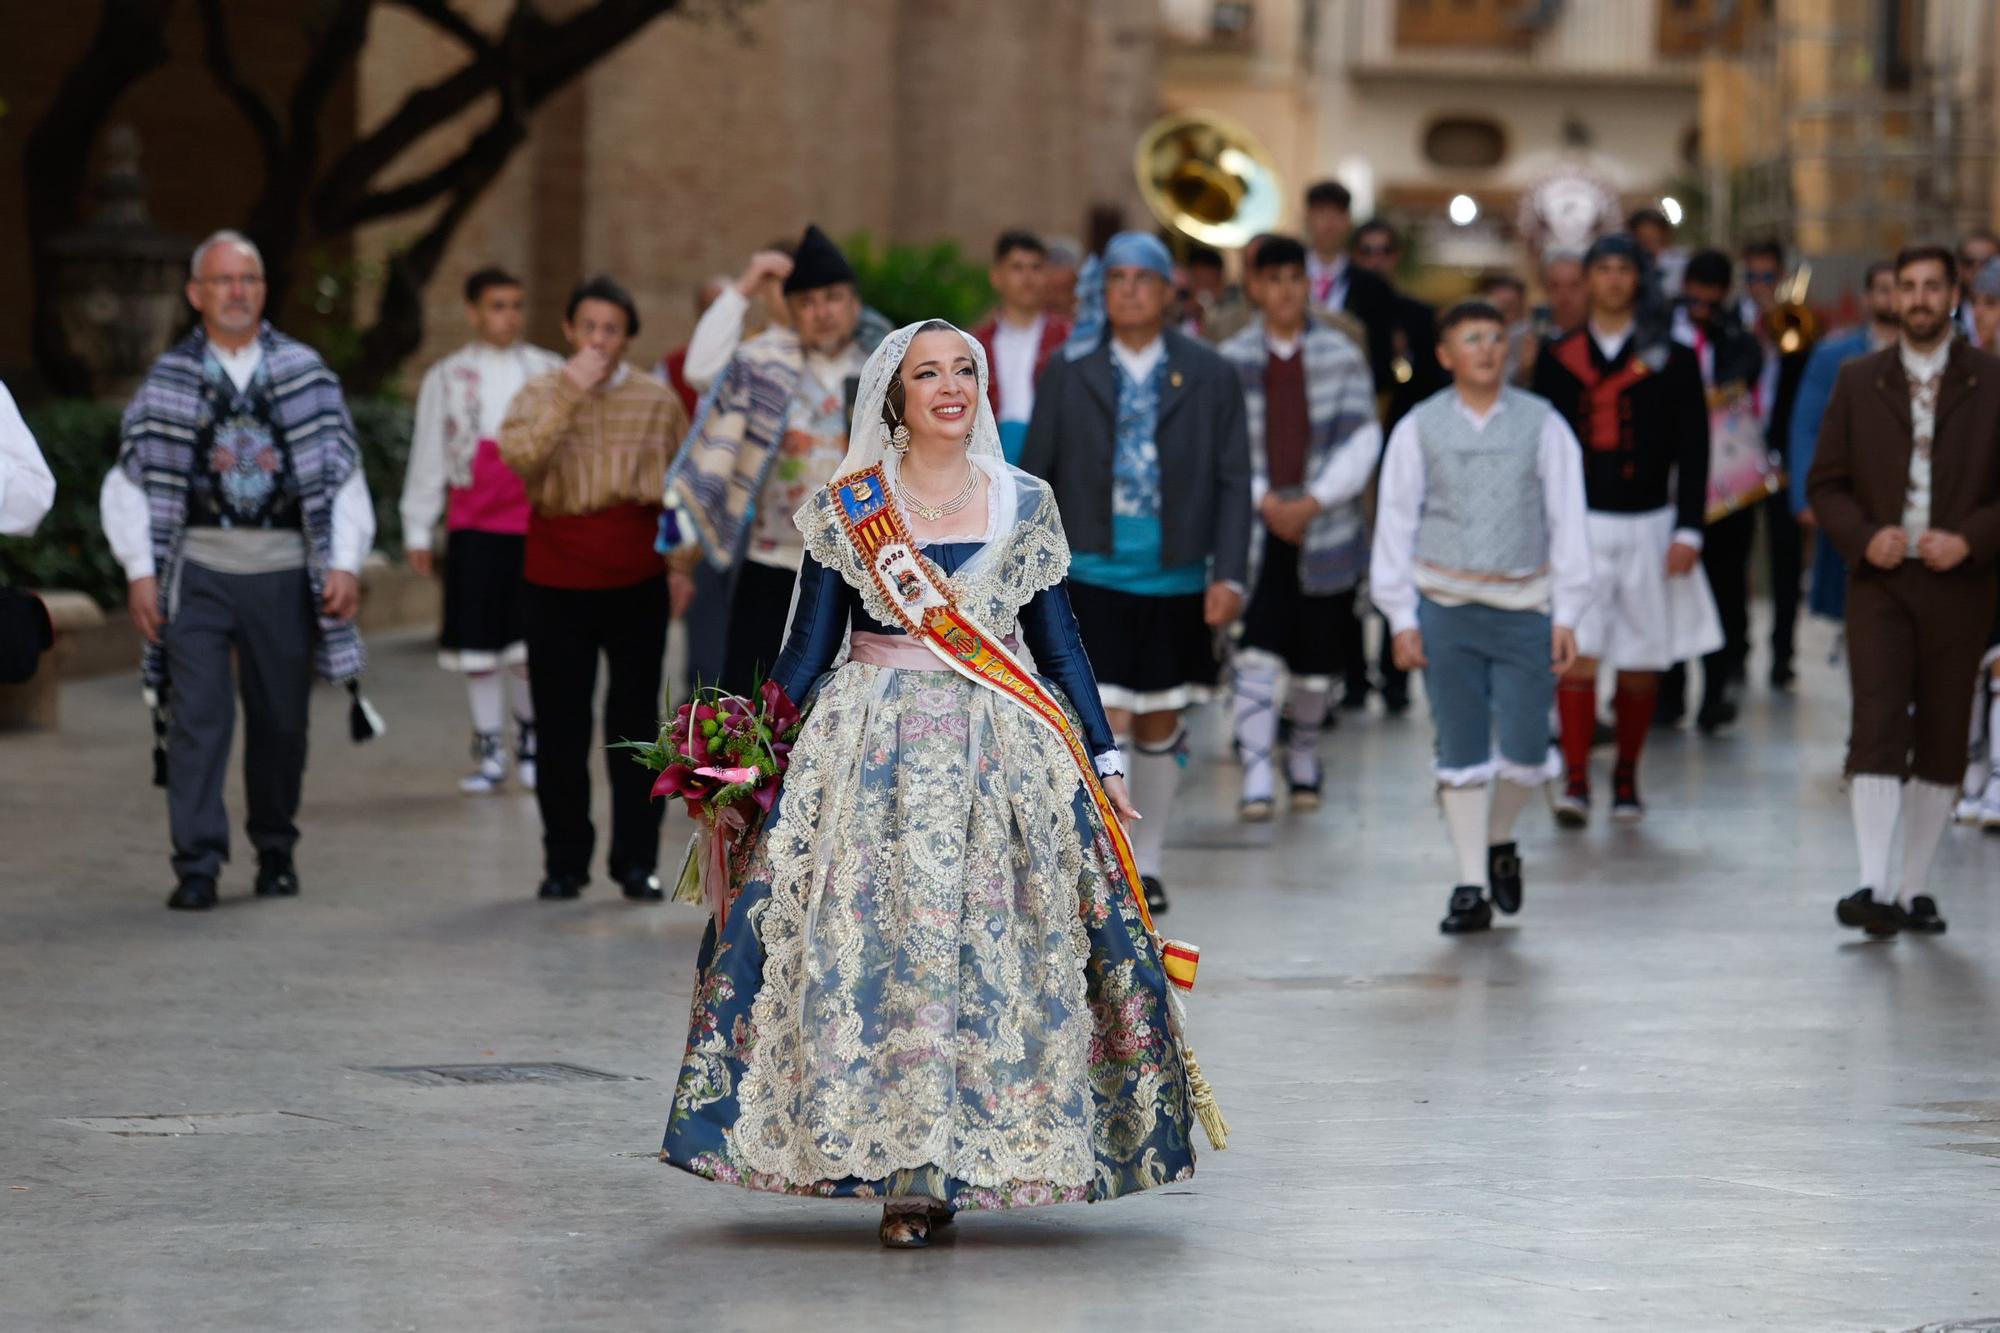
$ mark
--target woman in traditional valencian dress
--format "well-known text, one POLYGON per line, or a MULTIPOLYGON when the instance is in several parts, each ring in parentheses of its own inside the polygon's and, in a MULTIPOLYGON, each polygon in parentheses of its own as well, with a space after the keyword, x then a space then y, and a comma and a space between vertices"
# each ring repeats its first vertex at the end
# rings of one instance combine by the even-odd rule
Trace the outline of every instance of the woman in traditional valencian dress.
POLYGON ((988 367, 977 341, 938 320, 897 330, 863 368, 848 456, 838 476, 795 516, 808 550, 776 682, 810 706, 779 795, 702 946, 688 1045, 661 1157, 703 1177, 784 1193, 883 1200, 883 1244, 919 1247, 957 1211, 1104 1200, 1191 1176, 1193 1120, 1222 1130, 1201 1076, 1179 1040, 1179 1016, 1118 819, 1132 819, 1121 764, 1063 588, 1069 553, 1048 486, 1005 463, 987 394, 988 367), (1016 632, 1040 675, 1018 670, 1016 632))

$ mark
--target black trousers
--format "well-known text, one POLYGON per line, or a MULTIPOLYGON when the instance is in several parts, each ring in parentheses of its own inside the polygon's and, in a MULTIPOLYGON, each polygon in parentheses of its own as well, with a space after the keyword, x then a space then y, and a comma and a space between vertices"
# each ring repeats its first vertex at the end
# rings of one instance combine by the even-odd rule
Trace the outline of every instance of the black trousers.
POLYGON ((1767 498, 1759 508, 1763 516, 1773 611, 1773 622, 1771 634, 1772 672, 1780 675, 1790 672, 1795 650, 1795 632, 1801 604, 1804 571, 1802 532, 1785 492, 1767 498))
POLYGON ((1339 652, 1345 679, 1345 700, 1350 707, 1359 707, 1372 688, 1366 651, 1365 636, 1366 619, 1372 615, 1383 623, 1377 668, 1381 691, 1386 703, 1394 707, 1406 706, 1409 700, 1409 675, 1394 664, 1392 638, 1385 619, 1372 609, 1372 604, 1355 598, 1351 610, 1337 615, 1335 625, 1340 645, 1339 652))
MULTIPOLYGON (((1716 602, 1723 635, 1723 646, 1703 658, 1703 704, 1717 706, 1744 677, 1748 655, 1749 565, 1755 539, 1759 505, 1733 513, 1705 526, 1700 560, 1716 602)), ((1660 695, 1668 715, 1677 715, 1684 706, 1687 674, 1684 664, 1676 664, 1661 675, 1660 695)), ((1794 618, 1797 603, 1795 558, 1794 618)))
POLYGON ((739 564, 731 601, 726 639, 727 643, 720 683, 724 691, 748 697, 756 682, 768 676, 781 651, 797 574, 789 570, 745 560, 739 564))
MULTIPOLYGON (((536 794, 544 829, 545 867, 549 875, 587 875, 595 847, 589 770, 593 735, 592 715, 600 655, 609 664, 603 721, 603 745, 626 739, 653 740, 658 734, 670 598, 664 576, 632 585, 610 589, 565 589, 527 583, 525 601, 531 694, 536 708, 539 769, 536 794)), ((654 775, 635 762, 627 751, 603 748, 611 795, 612 828, 608 864, 613 876, 655 869, 664 805, 649 797, 654 775)))

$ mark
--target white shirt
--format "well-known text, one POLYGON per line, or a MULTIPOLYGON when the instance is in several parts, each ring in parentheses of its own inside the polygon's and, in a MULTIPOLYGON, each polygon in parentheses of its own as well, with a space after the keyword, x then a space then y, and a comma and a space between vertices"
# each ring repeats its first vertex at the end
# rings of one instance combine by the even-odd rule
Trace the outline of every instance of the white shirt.
MULTIPOLYGON (((100 521, 110 547, 130 582, 156 576, 151 537, 151 521, 146 493, 115 465, 107 474, 100 490, 100 521)), ((376 528, 373 505, 362 469, 358 465, 332 498, 330 569, 358 574, 373 544, 376 528)), ((210 350, 239 391, 246 388, 264 356, 260 342, 253 339, 246 347, 229 352, 211 343, 210 350)))
POLYGON ((992 372, 999 389, 1000 420, 1025 422, 1031 419, 1035 390, 1035 365, 1047 321, 1044 314, 1025 325, 1010 324, 1004 317, 997 321, 994 337, 994 365, 992 372))
POLYGON ((1312 304, 1319 308, 1344 309, 1349 286, 1348 269, 1349 261, 1345 255, 1338 255, 1332 261, 1322 260, 1315 251, 1307 250, 1307 268, 1312 304))
POLYGON ((1613 359, 1632 336, 1634 325, 1630 322, 1622 329, 1614 333, 1606 333, 1593 319, 1587 322, 1589 334, 1602 356, 1607 360, 1613 359))
MULTIPOLYGON (((1426 476, 1419 428, 1414 414, 1404 416, 1391 433, 1382 463, 1369 574, 1370 596, 1395 633, 1416 627, 1419 592, 1432 593, 1448 604, 1475 601, 1511 609, 1549 607, 1555 625, 1573 628, 1590 601, 1593 580, 1579 442, 1559 413, 1548 412, 1538 440, 1538 468, 1549 541, 1548 569, 1518 571, 1513 581, 1471 582, 1419 564, 1415 557, 1416 537, 1424 503, 1426 476)), ((1480 414, 1455 395, 1454 406, 1476 430, 1484 431, 1499 404, 1480 414)))
MULTIPOLYGON (((1907 558, 1918 558, 1916 542, 1930 526, 1932 495, 1932 460, 1929 450, 1912 447, 1902 525, 1910 542, 1907 558)), ((1917 353, 1906 340, 1900 342, 1899 353, 1902 368, 1914 383, 1941 376, 1949 357, 1952 339, 1947 335, 1928 353, 1917 353)), ((1935 433, 1935 395, 1926 400, 1916 394, 1914 386, 1911 391, 1912 440, 1929 440, 1935 433)))
POLYGON ((725 286, 698 321, 690 337, 682 368, 682 377, 698 393, 705 391, 727 366, 742 338, 743 324, 751 302, 733 284, 725 286))
POLYGON ((436 363, 423 378, 415 413, 411 449, 399 508, 407 550, 430 550, 433 531, 444 510, 449 486, 469 483, 469 468, 479 440, 497 438, 508 404, 528 378, 563 364, 554 354, 524 342, 504 349, 476 341, 436 363), (475 371, 476 397, 467 393, 459 371, 475 371))
POLYGON ((56 491, 54 478, 6 386, 0 383, 0 536, 30 536, 53 504, 56 491))
POLYGON ((1119 364, 1136 384, 1144 384, 1165 353, 1164 339, 1157 335, 1141 349, 1134 350, 1115 336, 1110 340, 1111 351, 1119 364))

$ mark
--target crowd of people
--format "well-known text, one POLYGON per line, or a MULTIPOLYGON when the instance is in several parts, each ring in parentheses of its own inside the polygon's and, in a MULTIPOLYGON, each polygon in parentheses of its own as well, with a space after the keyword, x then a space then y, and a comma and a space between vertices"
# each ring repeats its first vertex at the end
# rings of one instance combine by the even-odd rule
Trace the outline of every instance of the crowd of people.
MULTIPOLYGON (((1139 810, 1131 844, 1150 912, 1168 909, 1163 841, 1187 749, 1187 713, 1225 691, 1246 822, 1319 805, 1325 736, 1343 710, 1407 711, 1410 672, 1422 671, 1438 733, 1435 775, 1457 864, 1443 929, 1478 929, 1523 900, 1514 819, 1546 783, 1559 825, 1581 828, 1596 814, 1592 750, 1611 746, 1610 818, 1641 819, 1640 762, 1649 731, 1681 723, 1696 662, 1702 735, 1730 727, 1750 680, 1751 559, 1762 549, 1772 613, 1764 681, 1790 689, 1801 607, 1845 620, 1855 709, 1849 768, 1862 873, 1840 919, 1877 932, 1944 929, 1924 879, 1948 817, 2000 828, 2000 654, 1992 650, 1996 376, 1977 373, 2000 332, 2000 242, 1982 230, 1954 249, 1916 246, 1866 271, 1859 326, 1825 336, 1782 294, 1789 272, 1780 244, 1682 252, 1664 215, 1645 209, 1583 251, 1543 253, 1533 277, 1491 271, 1443 314, 1398 287, 1403 241, 1387 221, 1355 222, 1349 191, 1326 180, 1305 193, 1302 234, 1257 236, 1235 258, 1122 232, 1095 253, 1013 229, 992 246, 993 314, 974 329, 1002 463, 1047 483, 1068 542, 1067 595, 1114 743, 1105 750, 1139 810), (1900 823, 1904 864, 1886 865, 1900 823)), ((640 311, 612 277, 579 282, 563 311, 563 355, 524 340, 524 284, 494 267, 465 282, 468 342, 424 374, 401 510, 410 567, 445 582, 440 664, 464 676, 473 737, 466 793, 532 788, 544 822, 543 898, 580 895, 596 855, 588 770, 597 741, 649 736, 658 728, 667 627, 685 616, 701 625, 694 675, 741 695, 771 675, 811 607, 811 546, 795 522, 846 459, 863 364, 889 333, 836 244, 815 226, 701 286, 694 334, 649 374, 625 359, 640 311), (609 676, 601 720, 590 716, 600 660, 609 676)), ((105 533, 127 576, 169 803, 176 908, 210 907, 230 844, 221 786, 241 693, 258 895, 293 894, 308 687, 315 673, 350 689, 357 738, 381 727, 359 686, 365 659, 353 622, 373 515, 339 385, 313 352, 264 321, 261 259, 246 237, 222 231, 195 251, 187 293, 199 325, 157 364, 127 412, 124 446, 101 496, 105 533)), ((610 751, 609 877, 634 901, 657 901, 661 812, 643 770, 610 751)))
MULTIPOLYGON (((425 372, 400 506, 410 567, 445 584, 439 665, 464 677, 473 741, 467 795, 531 788, 542 819, 541 899, 579 898, 597 860, 590 763, 605 755, 611 819, 603 866, 627 900, 664 901, 654 777, 613 743, 659 735, 669 626, 698 623, 693 673, 726 695, 806 704, 782 786, 723 859, 663 1159, 701 1176, 786 1192, 883 1199, 883 1243, 917 1247, 961 1210, 1109 1198, 1189 1177, 1197 1120, 1219 1148, 1228 1130, 1187 1044, 1180 999, 1199 951, 1161 938, 1172 818, 1194 710, 1224 695, 1245 822, 1308 814, 1323 801, 1326 735, 1344 710, 1405 714, 1419 672, 1436 736, 1431 774, 1452 861, 1441 931, 1466 935, 1525 905, 1517 821, 1538 790, 1569 830, 1597 817, 1592 752, 1611 747, 1609 818, 1642 820, 1641 761, 1650 732, 1681 723, 1698 663, 1697 732, 1728 729, 1751 682, 1751 563, 1762 542, 1773 613, 1764 682, 1791 689, 1800 608, 1842 619, 1851 686, 1848 786, 1860 873, 1836 920, 1876 937, 1945 931, 1930 866, 1950 817, 2000 828, 2000 361, 2000 239, 1908 247, 1866 270, 1860 326, 1825 336, 1785 292, 1788 256, 1775 242, 1683 253, 1655 210, 1523 275, 1493 271, 1441 312, 1399 288, 1402 238, 1330 180, 1305 193, 1302 234, 1256 236, 1233 258, 1123 230, 1092 252, 1011 229, 992 246, 993 314, 970 331, 931 319, 896 328, 866 304, 850 262, 817 226, 701 286, 693 335, 650 372, 627 360, 641 311, 612 276, 579 281, 562 310, 563 353, 527 343, 522 281, 489 267, 465 281, 468 342, 425 372)), ((355 620, 375 513, 340 383, 315 353, 265 320, 263 261, 250 239, 225 230, 194 251, 186 293, 198 324, 154 366, 132 401, 99 505, 141 635, 179 911, 214 907, 232 838, 222 795, 240 698, 256 895, 294 896, 309 700, 315 675, 348 690, 353 739, 380 736, 355 620)), ((53 484, 9 400, 0 395, 0 531, 31 531, 53 484)), ((748 726, 751 704, 701 725, 748 726)))

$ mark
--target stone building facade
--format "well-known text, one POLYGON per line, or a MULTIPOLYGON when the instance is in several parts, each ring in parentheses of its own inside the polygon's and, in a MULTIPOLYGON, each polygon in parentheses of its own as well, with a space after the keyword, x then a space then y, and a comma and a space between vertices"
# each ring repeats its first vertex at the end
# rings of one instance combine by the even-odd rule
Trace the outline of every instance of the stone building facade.
MULTIPOLYGON (((750 250, 818 222, 837 238, 864 231, 878 243, 956 240, 977 256, 1006 225, 1081 237, 1092 208, 1120 208, 1133 223, 1150 222, 1131 179, 1133 145, 1156 111, 1158 0, 689 0, 680 13, 656 22, 536 111, 528 139, 466 220, 426 295, 427 341, 407 369, 414 372, 463 338, 459 291, 465 274, 489 262, 508 266, 529 281, 533 335, 554 344, 563 296, 579 275, 608 270, 632 286, 646 320, 634 357, 651 360, 683 338, 693 323, 692 296, 709 273, 738 270, 750 250)), ((256 141, 205 65, 198 6, 168 6, 167 61, 120 98, 109 123, 138 131, 154 220, 189 241, 219 226, 241 224, 260 185, 256 141)), ((465 48, 399 6, 377 5, 362 58, 331 100, 320 134, 325 159, 391 114, 409 92, 464 62, 465 48)), ((22 182, 22 140, 96 30, 98 3, 47 9, 21 42, 0 46, 0 179, 22 182)), ((297 0, 231 0, 225 9, 243 75, 280 108, 312 47, 311 26, 297 0)), ((0 209, 0 308, 20 313, 0 322, 0 375, 28 369, 30 264, 20 204, 0 209)), ((366 319, 370 267, 423 230, 423 216, 390 220, 319 248, 322 264, 343 274, 354 260, 366 319)), ((478 106, 410 151, 378 185, 421 175, 478 130, 491 108, 478 106)), ((453 8, 490 32, 513 0, 453 0, 453 8)), ((593 0, 537 0, 543 14, 557 19, 593 0)))
MULTIPOLYGON (((509 266, 528 280, 534 336, 556 344, 562 297, 580 274, 603 270, 627 282, 639 302, 644 325, 634 359, 651 360, 684 338, 693 323, 692 297, 708 274, 737 271, 753 248, 796 235, 811 220, 838 238, 863 231, 879 243, 953 239, 977 256, 1006 225, 1080 236, 1092 206, 1121 207, 1133 221, 1149 221, 1132 183, 1132 148, 1155 112, 1156 0, 840 0, 758 0, 725 16, 706 8, 655 24, 539 112, 529 141, 465 223, 427 297, 427 342, 416 364, 447 352, 463 335, 457 292, 466 273, 488 262, 509 266)), ((358 115, 364 128, 396 107, 405 91, 463 58, 454 44, 394 9, 381 14, 362 68, 358 115)), ((400 221, 363 232, 358 257, 377 260, 418 228, 400 221)), ((412 175, 429 164, 412 154, 412 175)), ((440 134, 434 154, 454 146, 440 134)))

